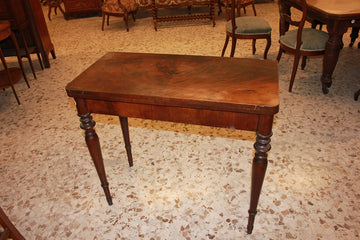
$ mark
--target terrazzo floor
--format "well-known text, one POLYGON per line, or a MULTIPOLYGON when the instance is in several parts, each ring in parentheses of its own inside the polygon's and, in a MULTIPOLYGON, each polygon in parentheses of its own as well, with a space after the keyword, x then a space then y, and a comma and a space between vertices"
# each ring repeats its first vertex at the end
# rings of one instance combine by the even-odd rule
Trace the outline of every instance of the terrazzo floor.
MULTIPOLYGON (((321 90, 320 79, 322 64, 322 58, 310 58, 305 70, 298 70, 292 94, 287 91, 293 57, 285 54, 279 64, 280 98, 280 110, 275 119, 268 168, 260 198, 253 235, 246 235, 247 211, 249 206, 250 174, 255 134, 251 132, 136 119, 129 119, 130 133, 135 166, 129 169, 118 119, 112 116, 94 115, 114 204, 108 206, 86 146, 73 101, 66 96, 65 85, 108 51, 163 53, 220 56, 225 37, 225 15, 216 16, 216 27, 208 21, 160 23, 156 32, 149 12, 138 13, 135 23, 130 20, 130 31, 126 32, 122 18, 110 18, 110 25, 101 32, 101 17, 91 17, 65 21, 61 14, 52 16, 52 22, 46 19, 57 58, 50 60, 51 67, 42 71, 35 57, 33 59, 37 72, 37 80, 32 77, 29 66, 25 63, 31 87, 27 88, 23 80, 15 86, 21 102, 19 107, 10 89, 0 92, 0 205, 26 239, 46 240, 57 239, 101 240, 106 239, 301 239, 360 239, 360 169, 359 165, 360 147, 360 102, 354 101, 353 94, 360 86, 360 49, 349 47, 349 32, 344 35, 344 44, 333 78, 329 94, 324 95, 321 90)), ((257 4, 258 15, 269 21, 273 29, 269 59, 275 60, 278 49, 278 8, 276 3, 257 4)), ((251 41, 238 41, 235 57, 261 58, 266 42, 258 41, 256 55, 251 55, 251 41)), ((10 64, 16 65, 16 59, 8 58, 10 64)))

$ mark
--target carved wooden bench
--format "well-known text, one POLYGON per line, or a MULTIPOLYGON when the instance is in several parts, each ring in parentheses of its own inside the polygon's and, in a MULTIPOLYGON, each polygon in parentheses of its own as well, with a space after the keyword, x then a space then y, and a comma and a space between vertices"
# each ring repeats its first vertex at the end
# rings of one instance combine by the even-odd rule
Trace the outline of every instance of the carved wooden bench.
POLYGON ((213 21, 213 26, 215 26, 215 0, 137 0, 139 5, 139 9, 143 10, 146 9, 152 9, 152 14, 154 25, 155 30, 157 30, 157 23, 160 22, 187 20, 209 19, 213 21), (189 14, 182 15, 160 16, 158 14, 158 9, 171 9, 180 8, 182 7, 187 7, 189 10, 189 14), (209 13, 192 13, 190 8, 194 6, 200 6, 209 7, 209 13))

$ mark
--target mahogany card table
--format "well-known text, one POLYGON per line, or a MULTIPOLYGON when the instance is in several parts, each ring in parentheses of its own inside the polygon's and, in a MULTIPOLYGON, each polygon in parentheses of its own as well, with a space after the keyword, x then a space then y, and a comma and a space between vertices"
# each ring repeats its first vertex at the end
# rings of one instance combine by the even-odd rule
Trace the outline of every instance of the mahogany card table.
POLYGON ((278 62, 269 60, 230 58, 199 56, 133 53, 118 53, 112 52, 105 55, 87 69, 66 86, 67 94, 75 100, 81 127, 85 132, 85 140, 100 179, 108 204, 112 206, 112 198, 110 194, 98 137, 94 129, 95 123, 91 115, 93 113, 119 116, 125 144, 129 165, 133 166, 128 125, 128 117, 166 121, 255 131, 257 136, 254 146, 255 150, 252 165, 251 192, 247 233, 252 232, 260 194, 268 162, 267 156, 270 149, 270 140, 274 115, 279 111, 278 62))

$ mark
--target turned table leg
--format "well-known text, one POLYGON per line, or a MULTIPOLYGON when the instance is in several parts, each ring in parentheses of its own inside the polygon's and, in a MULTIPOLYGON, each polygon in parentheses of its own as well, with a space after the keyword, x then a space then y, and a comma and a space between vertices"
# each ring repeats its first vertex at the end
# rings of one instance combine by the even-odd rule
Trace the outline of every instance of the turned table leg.
POLYGON ((342 38, 343 34, 347 31, 347 26, 338 22, 334 23, 327 23, 327 30, 329 34, 329 38, 326 47, 325 53, 323 59, 323 72, 321 77, 322 89, 323 93, 326 94, 329 92, 328 88, 330 88, 332 84, 332 75, 336 66, 339 56, 340 51, 342 47, 342 38))
POLYGON ((125 147, 127 154, 129 165, 131 167, 133 166, 133 162, 131 150, 131 147, 129 135, 128 122, 128 118, 126 117, 119 117, 123 134, 124 141, 125 143, 125 147))
POLYGON ((255 156, 253 160, 252 167, 251 192, 249 214, 247 229, 247 233, 251 235, 254 225, 255 216, 257 212, 257 207, 266 170, 268 161, 267 156, 267 152, 271 149, 270 142, 270 138, 272 134, 272 130, 273 116, 260 116, 258 128, 257 133, 256 141, 254 145, 255 151, 255 156))
POLYGON ((80 117, 80 122, 81 122, 80 126, 85 132, 85 140, 96 169, 98 175, 100 179, 102 188, 103 188, 108 204, 112 206, 112 200, 109 189, 109 185, 107 181, 104 165, 99 139, 94 129, 96 123, 92 119, 92 117, 89 112, 87 108, 86 101, 83 99, 76 99, 76 103, 78 112, 78 116, 80 117))

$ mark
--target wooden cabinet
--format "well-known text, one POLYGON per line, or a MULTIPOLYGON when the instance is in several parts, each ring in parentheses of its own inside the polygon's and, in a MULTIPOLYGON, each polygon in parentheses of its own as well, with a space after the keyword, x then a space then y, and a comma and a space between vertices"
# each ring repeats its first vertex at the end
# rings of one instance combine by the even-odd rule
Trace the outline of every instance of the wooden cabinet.
MULTIPOLYGON (((0 20, 10 20, 12 29, 16 32, 20 28, 25 32, 26 40, 31 52, 35 52, 40 54, 45 67, 50 67, 49 58, 49 54, 50 52, 55 59, 55 52, 53 44, 50 37, 43 13, 41 5, 39 0, 0 0, 0 20)), ((1 47, 5 56, 15 56, 15 51, 12 46, 12 43, 2 42, 1 47)), ((19 44, 21 48, 22 41, 18 40, 19 44)))
POLYGON ((91 15, 101 15, 101 12, 102 0, 64 0, 65 12, 65 18, 67 19, 75 17, 79 17, 91 15))

